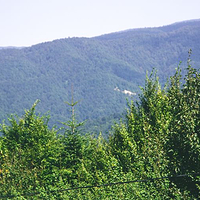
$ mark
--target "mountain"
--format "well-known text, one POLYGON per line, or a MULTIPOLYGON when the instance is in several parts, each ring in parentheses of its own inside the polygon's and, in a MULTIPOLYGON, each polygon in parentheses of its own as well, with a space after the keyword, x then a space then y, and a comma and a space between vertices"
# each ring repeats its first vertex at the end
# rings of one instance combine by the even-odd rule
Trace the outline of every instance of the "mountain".
POLYGON ((72 97, 79 102, 76 108, 77 119, 81 121, 87 119, 89 124, 95 120, 100 120, 102 124, 107 122, 108 119, 115 118, 124 111, 126 104, 126 98, 131 99, 136 99, 137 95, 140 91, 139 87, 144 85, 145 76, 147 71, 151 72, 153 68, 157 68, 161 83, 168 77, 173 74, 180 61, 183 61, 182 68, 186 67, 187 58, 189 49, 192 49, 192 65, 197 68, 200 66, 200 20, 192 20, 161 27, 134 29, 103 35, 91 38, 67 38, 39 44, 30 47, 20 48, 0 48, 0 55, 0 120, 6 119, 8 115, 12 113, 22 114, 24 109, 29 109, 36 99, 42 100, 37 106, 37 110, 42 113, 50 112, 51 117, 50 124, 59 124, 59 121, 66 121, 70 115, 69 107, 65 103, 66 101, 70 102, 72 97))

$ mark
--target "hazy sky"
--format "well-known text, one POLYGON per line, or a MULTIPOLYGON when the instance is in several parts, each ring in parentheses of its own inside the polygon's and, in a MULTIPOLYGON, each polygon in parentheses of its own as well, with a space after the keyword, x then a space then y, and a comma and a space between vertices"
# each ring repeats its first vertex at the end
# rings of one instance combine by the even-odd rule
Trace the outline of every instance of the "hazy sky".
POLYGON ((127 29, 149 27, 155 27, 169 24, 180 21, 200 18, 200 0, 0 0, 0 46, 30 46, 39 43, 67 37, 91 37, 113 32, 121 31, 127 29))

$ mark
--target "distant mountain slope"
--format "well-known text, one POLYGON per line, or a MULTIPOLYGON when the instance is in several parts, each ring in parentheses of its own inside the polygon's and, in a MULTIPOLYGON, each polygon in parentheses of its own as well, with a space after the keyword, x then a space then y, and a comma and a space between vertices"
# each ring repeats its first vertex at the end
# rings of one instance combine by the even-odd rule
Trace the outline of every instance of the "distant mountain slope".
POLYGON ((174 73, 179 61, 183 61, 183 68, 187 58, 189 49, 193 49, 192 60, 197 69, 200 65, 200 20, 174 24, 156 28, 150 28, 136 29, 114 33, 92 38, 71 38, 56 40, 52 42, 43 43, 29 47, 17 49, 18 48, 6 48, 0 49, 0 120, 4 119, 9 114, 14 112, 20 114, 25 108, 29 108, 37 98, 42 101, 38 106, 38 110, 43 113, 49 111, 52 117, 51 124, 55 123, 59 120, 64 121, 69 117, 68 107, 63 102, 70 101, 73 87, 74 100, 80 100, 76 110, 80 120, 88 119, 92 120, 120 113, 124 110, 126 103, 126 97, 135 99, 135 95, 129 96, 121 91, 127 90, 134 93, 139 93, 139 85, 144 85, 144 81, 146 72, 156 68, 162 80, 174 73), (120 90, 114 90, 116 87, 120 90))

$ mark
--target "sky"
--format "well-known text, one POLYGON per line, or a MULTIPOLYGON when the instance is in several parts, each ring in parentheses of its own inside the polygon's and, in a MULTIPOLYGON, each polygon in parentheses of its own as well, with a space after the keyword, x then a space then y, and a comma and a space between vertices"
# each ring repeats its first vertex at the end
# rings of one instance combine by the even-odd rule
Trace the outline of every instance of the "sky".
POLYGON ((0 0, 0 47, 13 46, 29 46, 40 43, 62 38, 75 37, 92 37, 104 34, 121 31, 129 29, 149 27, 157 27, 171 24, 177 22, 194 19, 200 19, 200 0, 0 0))

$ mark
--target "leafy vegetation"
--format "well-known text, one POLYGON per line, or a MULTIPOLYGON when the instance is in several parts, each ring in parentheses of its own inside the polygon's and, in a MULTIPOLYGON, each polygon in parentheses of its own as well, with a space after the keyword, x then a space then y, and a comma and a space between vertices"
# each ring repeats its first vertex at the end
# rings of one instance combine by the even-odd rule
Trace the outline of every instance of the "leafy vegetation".
POLYGON ((9 124, 1 123, 1 131, 4 135, 0 139, 0 198, 41 199, 200 199, 200 193, 200 80, 200 71, 191 67, 189 59, 186 74, 182 77, 182 70, 178 67, 175 74, 164 87, 160 85, 158 77, 154 71, 147 77, 138 102, 129 101, 128 108, 124 119, 114 125, 107 141, 100 135, 95 137, 81 131, 82 124, 76 121, 74 110, 77 103, 72 99, 68 104, 71 108, 71 119, 63 123, 64 127, 60 130, 48 128, 48 116, 39 116, 35 111, 38 100, 21 118, 13 116, 9 117, 9 124))
MULTIPOLYGON (((6 48, 0 49, 0 118, 1 123, 13 111, 20 116, 23 114, 24 108, 30 108, 35 99, 40 99, 42 103, 37 106, 38 112, 45 113, 50 112, 51 117, 49 123, 51 128, 53 125, 62 126, 58 121, 67 121, 70 117, 63 103, 71 100, 71 85, 74 85, 74 98, 81 101, 76 107, 76 111, 79 121, 86 121, 87 130, 92 123, 104 121, 115 116, 117 121, 125 108, 126 98, 136 100, 138 96, 129 96, 121 92, 114 90, 117 86, 121 91, 127 90, 137 94, 141 93, 138 86, 143 86, 146 73, 146 71, 152 71, 152 68, 157 68, 161 86, 166 81, 167 77, 172 75, 177 64, 181 60, 186 64, 187 51, 191 48, 194 52, 192 56, 193 63, 197 66, 200 66, 200 42, 199 38, 200 32, 200 21, 190 21, 157 28, 152 28, 136 29, 104 35, 92 38, 68 38, 40 44, 25 48, 6 48)), ((95 129, 90 128, 91 132, 95 129)))

